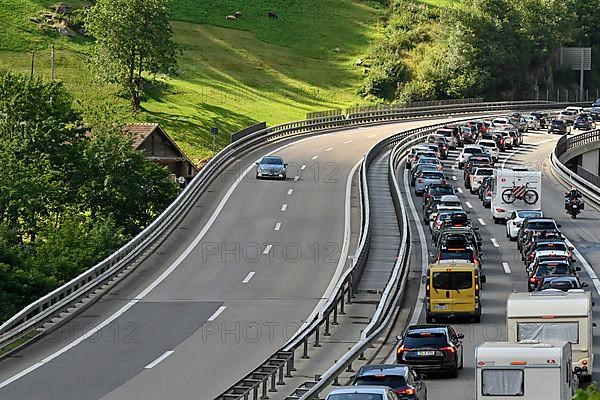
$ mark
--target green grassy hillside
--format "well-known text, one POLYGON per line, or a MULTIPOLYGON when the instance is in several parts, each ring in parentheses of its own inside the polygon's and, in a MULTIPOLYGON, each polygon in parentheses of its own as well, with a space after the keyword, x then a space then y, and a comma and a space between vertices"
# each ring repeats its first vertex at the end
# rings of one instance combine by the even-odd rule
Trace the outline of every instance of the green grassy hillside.
MULTIPOLYGON (((118 88, 95 83, 84 61, 92 43, 84 37, 66 38, 54 32, 45 32, 28 20, 56 2, 45 0, 3 0, 0 6, 0 19, 4 22, 0 27, 0 68, 26 72, 30 69, 31 51, 35 50, 35 72, 46 77, 50 76, 50 46, 56 47, 56 78, 63 80, 84 108, 106 100, 119 104, 129 120, 161 122, 184 149, 197 161, 210 155, 210 139, 208 132, 211 126, 220 127, 219 145, 227 144, 229 134, 255 122, 265 120, 270 125, 303 118, 308 111, 353 105, 361 102, 355 91, 363 77, 361 69, 353 65, 377 34, 377 21, 381 13, 370 2, 357 0, 258 0, 250 2, 235 0, 171 0, 173 32, 184 53, 180 56, 178 74, 151 88, 143 104, 145 111, 129 116, 128 99, 115 96, 118 88), (227 21, 225 16, 240 10, 242 17, 235 21, 227 21), (278 19, 267 19, 267 11, 276 12, 278 19)), ((77 7, 87 3, 79 0, 67 2, 77 7)))

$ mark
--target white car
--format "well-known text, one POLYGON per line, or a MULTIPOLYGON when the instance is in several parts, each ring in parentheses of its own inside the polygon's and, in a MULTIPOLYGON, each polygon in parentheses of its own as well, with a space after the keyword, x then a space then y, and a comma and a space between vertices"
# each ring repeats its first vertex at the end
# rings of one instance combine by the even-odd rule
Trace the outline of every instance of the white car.
POLYGON ((566 121, 570 124, 574 124, 573 123, 578 113, 577 111, 570 110, 564 109, 566 110, 561 111, 557 119, 561 119, 566 121))
POLYGON ((541 250, 530 254, 528 260, 525 260, 525 264, 526 268, 530 266, 535 264, 538 258, 545 257, 554 257, 568 259, 573 260, 571 252, 567 250, 541 250))
POLYGON ((543 217, 543 212, 540 210, 517 210, 512 212, 506 223, 506 236, 511 240, 516 240, 518 232, 525 218, 532 217, 543 217))
POLYGON ((527 123, 529 129, 535 130, 539 130, 541 129, 541 125, 539 120, 535 117, 531 115, 524 115, 523 117, 527 123))
POLYGON ((582 113, 584 110, 584 108, 583 107, 573 106, 569 106, 565 108, 565 110, 572 111, 578 114, 582 113))
POLYGON ((398 396, 393 391, 393 390, 386 386, 356 385, 358 386, 353 386, 341 387, 333 389, 326 398, 326 400, 359 400, 363 399, 374 400, 389 400, 398 399, 398 396))
POLYGON ((493 176, 494 170, 493 168, 478 167, 469 177, 470 179, 470 191, 472 194, 476 193, 479 189, 484 178, 489 176, 493 176))
POLYGON ((494 140, 486 139, 481 139, 483 140, 479 140, 477 144, 483 148, 484 148, 485 152, 489 154, 491 156, 494 161, 498 161, 499 155, 499 149, 495 141, 494 140))
POLYGON ((492 126, 494 127, 507 128, 512 127, 512 124, 511 124, 509 119, 507 118, 495 118, 492 122, 492 126))
POLYGON ((462 150, 458 157, 458 166, 459 168, 463 168, 465 164, 469 161, 470 157, 474 154, 484 154, 485 150, 480 146, 476 145, 466 145, 462 150))

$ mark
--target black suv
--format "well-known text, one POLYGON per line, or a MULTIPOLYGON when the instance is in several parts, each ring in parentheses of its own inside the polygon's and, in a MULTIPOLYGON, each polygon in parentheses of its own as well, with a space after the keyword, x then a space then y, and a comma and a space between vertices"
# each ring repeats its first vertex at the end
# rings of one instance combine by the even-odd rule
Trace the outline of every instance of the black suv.
POLYGON ((553 218, 541 218, 537 217, 535 218, 526 218, 523 222, 518 232, 517 237, 517 246, 519 250, 521 250, 525 240, 530 232, 537 232, 541 233, 545 231, 558 231, 559 233, 560 224, 556 224, 553 218))
POLYGON ((461 334, 457 334, 453 328, 447 325, 414 325, 408 327, 404 334, 398 337, 399 343, 396 352, 397 364, 408 365, 420 373, 448 372, 453 377, 457 377, 459 369, 463 369, 463 346, 461 341, 465 336, 461 334))
POLYGON ((540 281, 546 276, 577 276, 577 272, 581 271, 581 267, 573 267, 568 261, 562 260, 550 260, 548 261, 542 261, 529 268, 528 291, 534 291, 537 287, 540 281))
POLYGON ((568 122, 564 120, 556 119, 550 123, 550 124, 548 128, 548 132, 551 133, 568 134, 569 130, 568 122))
POLYGON ((354 378, 352 385, 365 385, 386 386, 392 389, 401 400, 427 400, 427 389, 425 383, 417 373, 410 367, 393 364, 381 364, 379 365, 366 365, 360 368, 354 378))
POLYGON ((586 114, 581 114, 575 119, 573 127, 577 129, 586 130, 591 130, 593 127, 591 117, 590 117, 586 114))

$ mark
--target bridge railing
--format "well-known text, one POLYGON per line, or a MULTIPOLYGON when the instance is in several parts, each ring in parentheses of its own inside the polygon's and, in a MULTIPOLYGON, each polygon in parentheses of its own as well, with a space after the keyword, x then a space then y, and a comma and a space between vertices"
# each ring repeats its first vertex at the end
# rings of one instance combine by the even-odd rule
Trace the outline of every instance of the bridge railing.
POLYGON ((559 180, 567 186, 575 186, 582 192, 585 198, 595 204, 600 206, 600 178, 594 174, 586 170, 580 166, 577 166, 575 171, 568 168, 561 160, 562 156, 568 152, 578 148, 582 148, 589 145, 600 141, 600 128, 575 135, 565 135, 560 138, 550 156, 550 161, 552 170, 559 180))

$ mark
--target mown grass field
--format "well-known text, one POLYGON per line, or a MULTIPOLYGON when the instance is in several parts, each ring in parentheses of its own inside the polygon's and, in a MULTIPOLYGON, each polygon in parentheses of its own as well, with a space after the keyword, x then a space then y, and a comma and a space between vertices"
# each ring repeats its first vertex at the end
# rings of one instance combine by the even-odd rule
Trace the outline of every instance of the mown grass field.
MULTIPOLYGON (((106 101, 116 104, 129 121, 159 122, 165 126, 167 131, 192 158, 198 161, 210 155, 212 139, 209 134, 210 126, 220 127, 219 147, 228 143, 230 134, 253 123, 264 120, 271 125, 304 118, 307 111, 349 106, 362 103, 356 91, 362 79, 362 69, 354 65, 377 35, 381 10, 366 0, 202 0, 171 0, 172 24, 176 40, 182 49, 177 76, 167 78, 161 84, 152 86, 142 104, 144 111, 134 115, 128 110, 128 99, 117 96, 118 88, 96 82, 85 64, 91 47, 91 40, 80 37, 69 39, 52 32, 44 32, 28 19, 56 2, 44 0, 1 0, 0 17, 4 23, 0 27, 0 68, 23 72, 30 71, 31 51, 35 49, 35 73, 50 77, 50 46, 56 47, 55 75, 57 79, 62 79, 84 109, 106 101), (242 16, 238 21, 227 21, 225 16, 240 10, 242 16), (279 19, 268 19, 267 11, 275 11, 279 19)), ((67 2, 75 7, 87 2, 78 0, 67 2)))

